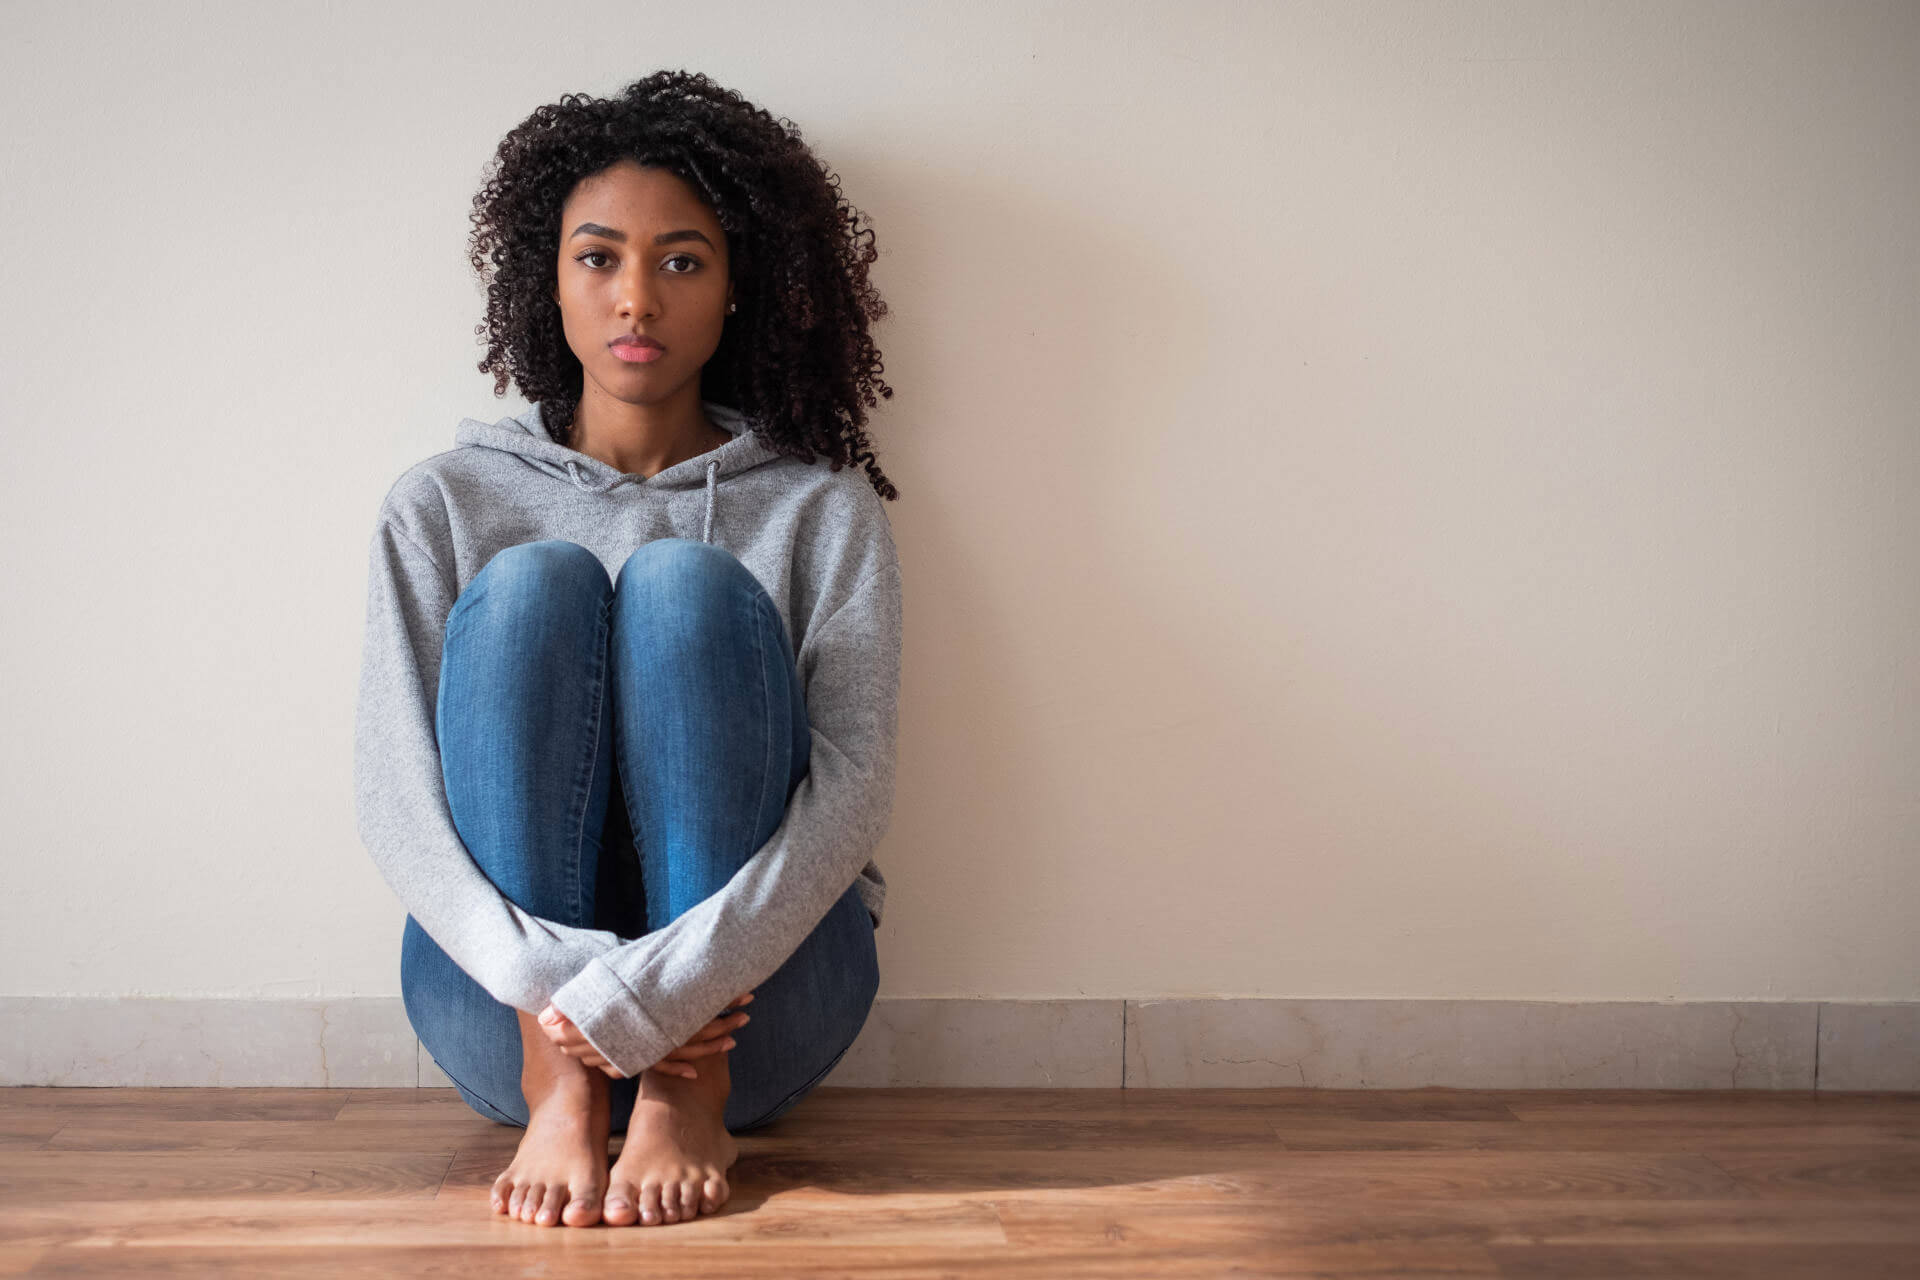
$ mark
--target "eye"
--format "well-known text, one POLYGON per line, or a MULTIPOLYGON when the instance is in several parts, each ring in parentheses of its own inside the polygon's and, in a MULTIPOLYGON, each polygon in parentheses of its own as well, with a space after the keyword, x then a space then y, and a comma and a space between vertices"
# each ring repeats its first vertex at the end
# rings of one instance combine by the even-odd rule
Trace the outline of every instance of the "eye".
POLYGON ((690 263, 690 269, 686 271, 669 272, 673 274, 690 274, 700 266, 699 260, 690 255, 682 254, 668 259, 667 263, 682 262, 690 263))
POLYGON ((577 255, 574 260, 588 266, 593 266, 586 261, 590 258, 606 258, 607 256, 603 251, 596 249, 589 249, 577 255))

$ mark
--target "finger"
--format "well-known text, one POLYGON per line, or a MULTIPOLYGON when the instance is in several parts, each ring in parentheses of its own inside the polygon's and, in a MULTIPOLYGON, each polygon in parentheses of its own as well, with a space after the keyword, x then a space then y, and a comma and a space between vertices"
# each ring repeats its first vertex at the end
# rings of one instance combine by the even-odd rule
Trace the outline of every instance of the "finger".
POLYGON ((710 1038, 736 1030, 751 1020, 751 1014, 735 1011, 715 1018, 700 1029, 693 1038, 696 1040, 710 1038))
POLYGON ((725 1038, 733 1034, 749 1020, 747 1015, 740 1015, 736 1018, 718 1019, 703 1027, 685 1043, 689 1046, 725 1038))
POLYGON ((741 1009, 736 1009, 727 1012, 713 1021, 718 1024, 736 1026, 741 1025, 751 1020, 752 1015, 741 1009))
POLYGON ((684 1061, 728 1051, 734 1046, 734 1038, 730 1036, 723 1036, 712 1040, 692 1042, 677 1047, 666 1054, 667 1059, 684 1061))

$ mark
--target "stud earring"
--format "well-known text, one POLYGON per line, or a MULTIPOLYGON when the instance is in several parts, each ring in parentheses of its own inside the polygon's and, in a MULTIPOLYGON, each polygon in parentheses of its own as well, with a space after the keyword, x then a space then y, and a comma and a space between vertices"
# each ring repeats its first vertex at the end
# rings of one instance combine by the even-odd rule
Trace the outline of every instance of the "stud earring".
POLYGON ((727 309, 728 313, 731 314, 737 311, 737 304, 730 303, 727 309))

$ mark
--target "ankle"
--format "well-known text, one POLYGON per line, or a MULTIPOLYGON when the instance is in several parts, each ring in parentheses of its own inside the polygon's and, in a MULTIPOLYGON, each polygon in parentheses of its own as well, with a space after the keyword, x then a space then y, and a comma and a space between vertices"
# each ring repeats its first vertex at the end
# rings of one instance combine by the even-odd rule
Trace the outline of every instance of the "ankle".
POLYGON ((604 1073, 586 1067, 576 1071, 541 1069, 524 1071, 521 1079, 522 1093, 530 1111, 552 1110, 558 1113, 576 1112, 583 1118, 591 1114, 592 1108, 608 1106, 609 1082, 604 1073))
POLYGON ((724 1054, 701 1060, 699 1078, 690 1080, 682 1076, 660 1072, 650 1068, 643 1071, 636 1096, 636 1106, 649 1103, 681 1110, 689 1106, 716 1111, 723 1109, 731 1091, 730 1075, 723 1064, 717 1067, 713 1064, 724 1054))

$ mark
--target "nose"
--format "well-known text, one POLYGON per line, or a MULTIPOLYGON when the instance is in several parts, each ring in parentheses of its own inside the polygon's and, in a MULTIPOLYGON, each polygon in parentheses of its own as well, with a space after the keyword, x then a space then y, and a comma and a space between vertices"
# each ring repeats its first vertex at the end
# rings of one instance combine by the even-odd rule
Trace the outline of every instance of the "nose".
POLYGON ((659 297, 656 280, 648 269, 636 260, 619 274, 617 305, 622 317, 644 319, 657 316, 659 308, 659 297))

